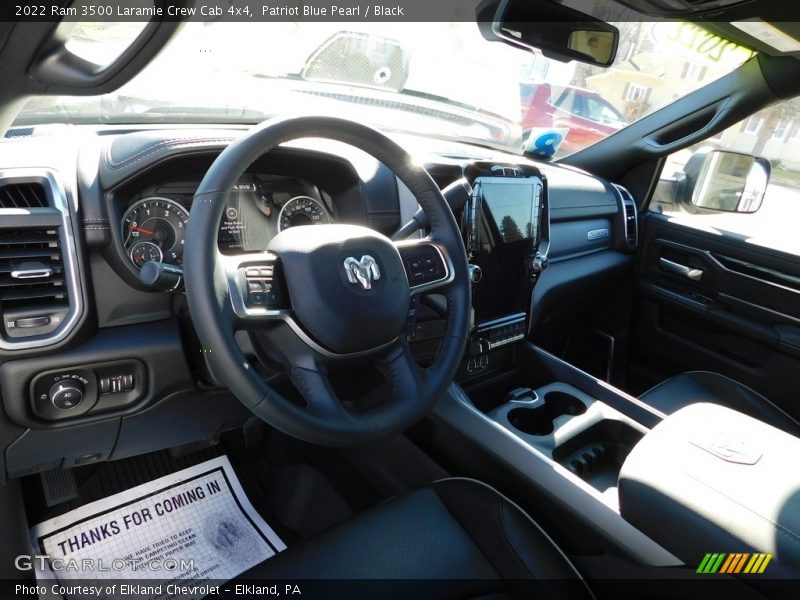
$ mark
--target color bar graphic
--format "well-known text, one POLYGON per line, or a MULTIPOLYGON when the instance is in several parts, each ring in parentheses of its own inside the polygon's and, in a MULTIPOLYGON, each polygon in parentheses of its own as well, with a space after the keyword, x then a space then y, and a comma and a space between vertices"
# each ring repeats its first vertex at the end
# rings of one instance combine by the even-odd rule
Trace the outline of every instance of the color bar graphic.
POLYGON ((707 553, 704 557, 697 569, 697 574, 762 574, 773 557, 773 554, 759 553, 707 553))

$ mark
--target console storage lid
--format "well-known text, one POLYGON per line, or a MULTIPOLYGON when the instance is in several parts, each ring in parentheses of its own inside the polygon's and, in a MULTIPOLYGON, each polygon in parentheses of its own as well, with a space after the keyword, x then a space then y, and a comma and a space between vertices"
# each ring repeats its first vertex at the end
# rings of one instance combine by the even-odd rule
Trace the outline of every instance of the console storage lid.
POLYGON ((671 415, 654 428, 634 447, 623 464, 619 478, 620 510, 622 517, 691 566, 698 567, 706 553, 770 553, 774 555, 764 575, 775 577, 797 577, 800 572, 800 471, 796 468, 800 453, 800 440, 766 424, 721 406, 701 403, 689 406, 671 415))

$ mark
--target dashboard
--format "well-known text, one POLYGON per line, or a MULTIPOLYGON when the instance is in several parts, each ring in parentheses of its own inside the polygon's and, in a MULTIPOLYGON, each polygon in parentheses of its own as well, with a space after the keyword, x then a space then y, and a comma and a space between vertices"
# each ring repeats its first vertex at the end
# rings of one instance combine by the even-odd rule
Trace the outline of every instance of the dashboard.
MULTIPOLYGON (((273 237, 280 232, 293 227, 335 223, 333 199, 305 179, 261 174, 249 174, 240 180, 230 193, 218 232, 218 248, 224 254, 262 251, 273 237)), ((160 262, 181 267, 184 260, 185 233, 194 192, 199 185, 199 180, 188 181, 171 181, 147 187, 125 202, 127 206, 120 220, 120 237, 125 255, 138 270, 147 262, 160 262)))
MULTIPOLYGON (((0 206, 0 285, 0 393, 3 405, 0 427, 0 480, 55 468, 116 459, 212 437, 247 420, 251 415, 218 381, 205 358, 214 348, 203 348, 197 340, 183 293, 158 290, 141 282, 141 266, 156 261, 179 267, 185 262, 184 243, 194 192, 217 155, 243 132, 242 128, 177 129, 86 126, 65 131, 55 130, 0 142, 0 186, 10 186, 36 209, 28 212, 0 206), (41 278, 20 284, 3 279, 15 260, 41 278), (62 408, 47 399, 53 388, 81 388, 78 401, 73 390, 62 408)), ((442 189, 463 177, 472 183, 498 166, 503 177, 518 166, 540 180, 534 187, 513 187, 515 194, 501 193, 498 179, 483 182, 481 199, 489 219, 479 225, 472 260, 486 271, 474 294, 487 310, 476 314, 476 332, 492 347, 570 316, 570 304, 595 298, 599 285, 631 271, 637 234, 634 201, 621 187, 583 172, 464 145, 417 138, 401 141, 442 189), (532 298, 521 281, 526 275, 519 262, 547 241, 550 267, 538 277, 532 298), (495 318, 518 310, 528 315, 522 332, 519 321, 497 323, 495 318), (530 210, 539 204, 537 188, 547 200, 547 214, 530 210)), ((216 238, 222 254, 260 252, 281 230, 325 223, 358 224, 390 236, 413 217, 419 206, 407 189, 378 160, 347 146, 311 140, 274 150, 253 163, 229 195, 216 238)), ((407 334, 421 363, 436 353, 445 315, 433 298, 423 298, 407 334)), ((259 347, 242 339, 248 357, 263 357, 259 347)), ((276 375, 264 360, 265 378, 276 375)), ((464 222, 464 210, 455 210, 456 219, 464 222)))

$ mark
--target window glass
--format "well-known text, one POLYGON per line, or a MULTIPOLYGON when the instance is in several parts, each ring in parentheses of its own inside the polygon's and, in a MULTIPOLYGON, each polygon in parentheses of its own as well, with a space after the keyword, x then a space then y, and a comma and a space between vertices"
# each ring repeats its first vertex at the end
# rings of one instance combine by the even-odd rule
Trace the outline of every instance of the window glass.
MULTIPOLYGON (((548 58, 538 51, 529 51, 485 39, 473 22, 436 23, 275 21, 235 23, 221 21, 189 22, 142 72, 118 90, 99 96, 39 96, 31 99, 14 123, 18 126, 70 123, 140 124, 145 123, 253 123, 288 113, 324 114, 353 119, 379 128, 482 144, 519 154, 532 138, 560 136, 556 159, 595 144, 650 113, 730 72, 754 54, 691 23, 665 22, 615 22, 621 33, 618 57, 609 69, 548 58), (592 100, 599 98, 623 118, 613 118, 592 100)), ((138 35, 145 23, 76 23, 68 50, 102 67, 114 61, 138 35)), ((98 7, 102 4, 79 0, 98 7)))
MULTIPOLYGON (((800 256, 800 240, 795 225, 800 222, 800 99, 793 99, 775 105, 759 112, 702 143, 671 155, 666 162, 651 205, 652 210, 669 215, 675 222, 716 234, 739 236, 752 244, 800 256), (714 176, 706 180, 701 200, 690 198, 692 162, 711 149, 739 153, 717 162, 714 176), (753 157, 766 159, 771 167, 769 181, 762 202, 754 201, 742 187, 730 183, 746 181, 753 157)), ((749 181, 760 185, 754 174, 749 181)))
POLYGON ((69 52, 100 67, 106 67, 110 65, 131 45, 147 26, 147 22, 77 22, 65 45, 69 52))
POLYGON ((585 97, 586 109, 586 116, 591 120, 606 123, 619 123, 624 121, 624 118, 612 107, 607 103, 597 98, 589 97, 585 97))
POLYGON ((576 104, 577 95, 574 89, 566 89, 553 87, 553 94, 551 94, 551 98, 557 94, 558 94, 553 104, 561 109, 574 114, 581 109, 576 104))

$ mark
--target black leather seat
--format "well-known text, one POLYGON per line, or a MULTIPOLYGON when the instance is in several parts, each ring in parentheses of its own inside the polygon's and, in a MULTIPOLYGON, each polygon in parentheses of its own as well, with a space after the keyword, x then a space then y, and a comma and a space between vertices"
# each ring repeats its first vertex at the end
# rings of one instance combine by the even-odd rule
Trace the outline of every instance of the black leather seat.
POLYGON ((446 479, 414 492, 386 502, 303 543, 296 545, 245 573, 240 578, 264 580, 375 579, 407 580, 395 586, 381 586, 380 597, 409 597, 409 580, 427 580, 415 582, 414 598, 426 589, 438 598, 514 597, 518 595, 530 598, 532 592, 546 598, 591 598, 592 594, 570 562, 538 525, 517 506, 487 485, 468 479, 446 479))
POLYGON ((800 436, 800 424, 789 415, 760 394, 739 382, 717 373, 702 371, 692 371, 670 378, 641 395, 640 400, 666 414, 670 414, 690 404, 704 402, 722 405, 753 417, 796 436, 800 436))

